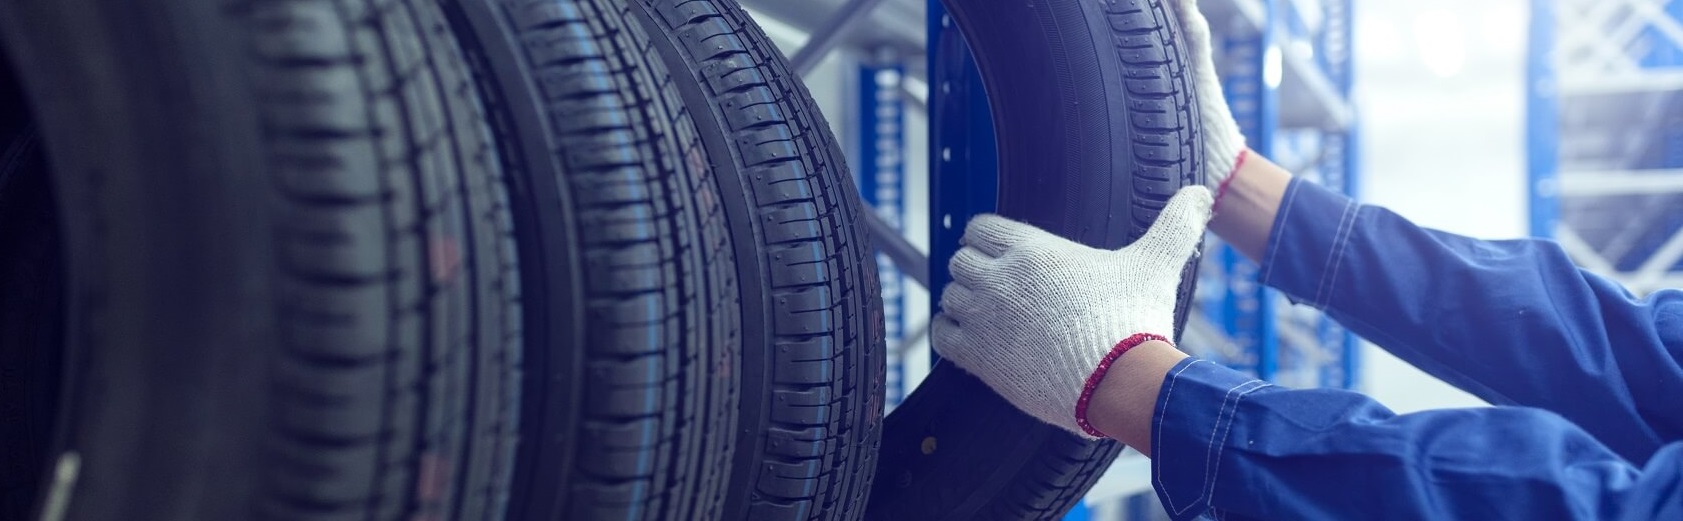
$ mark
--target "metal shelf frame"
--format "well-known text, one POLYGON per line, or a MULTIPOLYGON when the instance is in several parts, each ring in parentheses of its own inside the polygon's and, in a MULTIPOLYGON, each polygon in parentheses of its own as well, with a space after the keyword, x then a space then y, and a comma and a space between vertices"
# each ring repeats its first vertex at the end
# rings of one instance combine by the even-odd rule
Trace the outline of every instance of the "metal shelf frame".
MULTIPOLYGON (((1218 34, 1216 61, 1231 108, 1252 149, 1284 165, 1295 174, 1352 195, 1359 191, 1358 114, 1354 107, 1353 10, 1352 0, 1201 0, 1200 5, 1218 34)), ((1284 295, 1259 284, 1259 266, 1212 237, 1202 266, 1198 296, 1200 316, 1190 321, 1182 343, 1200 355, 1255 374, 1260 378, 1292 386, 1355 388, 1359 378, 1359 344, 1355 337, 1317 311, 1293 305, 1284 295)))
POLYGON ((1580 265, 1621 282, 1636 294, 1683 286, 1683 124, 1683 0, 1533 0, 1528 57, 1528 168, 1530 184, 1530 224, 1532 235, 1555 238, 1580 265))

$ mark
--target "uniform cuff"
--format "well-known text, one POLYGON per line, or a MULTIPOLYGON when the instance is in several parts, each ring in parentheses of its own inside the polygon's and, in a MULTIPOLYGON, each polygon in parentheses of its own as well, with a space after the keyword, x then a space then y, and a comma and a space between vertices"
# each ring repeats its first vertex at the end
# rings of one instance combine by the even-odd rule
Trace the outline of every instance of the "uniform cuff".
POLYGON ((1306 304, 1324 311, 1338 290, 1345 252, 1364 208, 1347 197, 1300 178, 1293 178, 1284 195, 1261 264, 1261 283, 1285 292, 1293 303, 1306 304))
POLYGON ((1162 385, 1153 418, 1152 433, 1152 483, 1167 513, 1176 521, 1196 518, 1209 510, 1214 499, 1214 486, 1222 468, 1222 448, 1226 445, 1239 404, 1245 396, 1271 385, 1209 361, 1187 358, 1172 368, 1162 385))

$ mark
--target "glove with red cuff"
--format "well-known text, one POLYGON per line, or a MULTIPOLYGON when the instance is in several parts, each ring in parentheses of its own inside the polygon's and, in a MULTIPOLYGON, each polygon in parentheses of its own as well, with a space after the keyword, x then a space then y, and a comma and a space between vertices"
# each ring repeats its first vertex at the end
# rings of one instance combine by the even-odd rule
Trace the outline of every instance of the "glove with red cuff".
POLYGON ((1089 248, 1028 225, 993 215, 979 216, 968 224, 961 249, 950 261, 952 281, 945 289, 932 331, 934 348, 946 358, 977 377, 1022 410, 1046 422, 1090 438, 1105 437, 1086 420, 1086 404, 1111 365, 1128 350, 1151 339, 1172 343, 1174 316, 1183 267, 1196 250, 1211 215, 1212 198, 1208 188, 1194 186, 1177 193, 1144 236, 1127 247, 1114 251, 1089 248))

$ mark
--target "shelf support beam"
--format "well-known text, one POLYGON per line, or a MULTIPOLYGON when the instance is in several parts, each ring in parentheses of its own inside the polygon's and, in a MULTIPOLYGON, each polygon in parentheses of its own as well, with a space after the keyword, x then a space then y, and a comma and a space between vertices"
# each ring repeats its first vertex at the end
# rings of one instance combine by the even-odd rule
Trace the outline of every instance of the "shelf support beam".
POLYGON ((803 77, 809 75, 830 52, 847 32, 863 20, 867 19, 872 10, 880 4, 882 0, 850 0, 847 4, 843 5, 825 26, 812 33, 806 42, 789 60, 791 67, 796 74, 803 77))

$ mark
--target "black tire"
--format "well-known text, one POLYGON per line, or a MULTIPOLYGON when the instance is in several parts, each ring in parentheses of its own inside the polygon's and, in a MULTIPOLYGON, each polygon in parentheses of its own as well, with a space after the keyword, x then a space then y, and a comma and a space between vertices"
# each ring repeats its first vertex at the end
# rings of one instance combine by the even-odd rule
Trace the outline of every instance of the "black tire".
POLYGON ((5 78, 0 80, 0 144, 0 448, 0 520, 27 519, 41 491, 56 416, 63 361, 63 271, 59 230, 50 179, 39 139, 20 97, 5 78))
POLYGON ((743 310, 742 403, 732 476, 723 519, 786 520, 859 518, 876 464, 883 408, 884 353, 880 290, 873 253, 865 233, 858 194, 831 132, 805 88, 770 41, 734 1, 727 0, 637 0, 637 14, 675 78, 677 89, 701 132, 704 148, 722 182, 721 191, 738 262, 743 310))
POLYGON ((433 1, 261 0, 248 1, 16 0, 0 3, 0 33, 41 125, 61 211, 67 267, 67 391, 49 466, 73 471, 51 485, 66 520, 295 519, 498 519, 512 466, 520 348, 517 266, 500 170, 464 59, 433 1))
MULTIPOLYGON (((999 146, 999 212, 1097 248, 1119 248, 1143 235, 1167 201, 1180 187, 1201 184, 1202 161, 1196 111, 1183 51, 1178 45, 1178 24, 1160 0, 1111 0, 1084 2, 946 0, 945 4, 974 51, 990 100, 999 146)), ((1089 442, 1021 413, 977 379, 950 364, 941 364, 887 419, 878 483, 870 501, 870 518, 900 520, 1057 519, 1076 504, 1123 448, 1113 441, 1089 442)), ((1195 278, 1196 258, 1185 268, 1176 328, 1184 325, 1195 278)))
POLYGON ((696 128, 671 85, 672 79, 622 0, 456 0, 443 3, 478 66, 514 185, 515 229, 522 245, 527 378, 516 479, 509 520, 615 520, 718 519, 735 439, 740 312, 735 265, 716 180, 706 162, 696 128))

